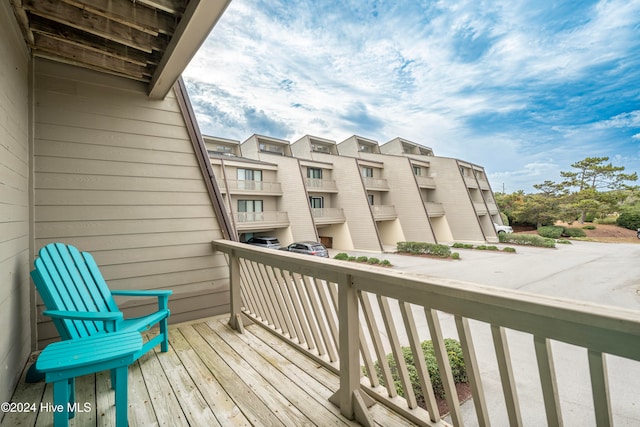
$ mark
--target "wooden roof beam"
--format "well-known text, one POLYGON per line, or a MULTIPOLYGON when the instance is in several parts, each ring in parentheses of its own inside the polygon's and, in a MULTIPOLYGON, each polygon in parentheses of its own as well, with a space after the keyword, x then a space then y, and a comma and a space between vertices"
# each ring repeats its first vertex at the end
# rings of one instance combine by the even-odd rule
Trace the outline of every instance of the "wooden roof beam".
POLYGON ((149 89, 149 96, 153 98, 164 98, 198 50, 229 4, 231 0, 191 0, 188 4, 183 16, 152 78, 149 89))

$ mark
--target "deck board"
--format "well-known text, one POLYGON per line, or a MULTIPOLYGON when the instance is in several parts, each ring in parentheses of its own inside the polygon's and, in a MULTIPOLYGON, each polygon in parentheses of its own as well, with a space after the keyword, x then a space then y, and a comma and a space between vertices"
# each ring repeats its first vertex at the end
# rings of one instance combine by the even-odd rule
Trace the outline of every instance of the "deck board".
MULTIPOLYGON (((339 388, 339 380, 336 375, 257 325, 248 325, 244 334, 238 334, 226 325, 226 317, 219 316, 170 326, 170 350, 167 354, 157 350, 148 353, 131 366, 129 372, 129 422, 131 426, 220 426, 224 427, 312 425, 354 426, 358 424, 341 416, 338 408, 329 403, 328 398, 339 388)), ((92 411, 78 415, 70 421, 70 426, 107 426, 115 424, 114 394, 110 387, 110 376, 107 371, 77 379, 77 399, 79 403, 90 402, 92 411)), ((38 406, 52 401, 52 387, 43 383, 25 384, 24 374, 12 398, 12 402, 33 402, 38 406)), ((7 414, 2 421, 1 426, 51 426, 53 414, 45 411, 39 413, 7 414)), ((370 409, 378 425, 411 425, 403 418, 377 404, 370 409)))

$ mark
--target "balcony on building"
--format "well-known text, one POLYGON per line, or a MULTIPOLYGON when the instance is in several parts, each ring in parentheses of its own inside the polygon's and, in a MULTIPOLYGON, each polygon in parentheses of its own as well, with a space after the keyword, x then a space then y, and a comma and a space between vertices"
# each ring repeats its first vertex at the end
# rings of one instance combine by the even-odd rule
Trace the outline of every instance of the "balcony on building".
POLYGON ((379 191, 389 191, 390 188, 386 179, 369 177, 362 177, 364 185, 366 190, 379 191))
POLYGON ((344 223, 346 219, 342 208, 311 208, 311 212, 316 225, 320 225, 333 224, 344 223))
POLYGON ((219 183, 222 193, 227 192, 231 194, 254 194, 278 196, 283 195, 281 185, 279 182, 272 182, 253 180, 226 180, 226 186, 224 182, 219 183))
POLYGON ((338 189, 335 180, 329 180, 317 178, 305 178, 305 185, 308 192, 338 193, 338 189))
POLYGON ((436 187, 435 179, 433 177, 429 176, 422 176, 416 175, 416 181, 420 189, 421 188, 435 189, 436 187))
POLYGON ((394 205, 371 205, 371 210, 375 221, 393 220, 397 218, 397 213, 394 205))
POLYGON ((487 215, 488 213, 487 207, 484 202, 478 202, 474 201, 473 204, 477 215, 487 215))
POLYGON ((288 227, 290 223, 289 220, 288 213, 281 211, 265 211, 261 212, 236 212, 233 214, 235 220, 237 231, 260 230, 288 227))
POLYGON ((429 201, 424 203, 428 216, 433 217, 445 216, 445 211, 443 203, 439 202, 431 201, 429 201))

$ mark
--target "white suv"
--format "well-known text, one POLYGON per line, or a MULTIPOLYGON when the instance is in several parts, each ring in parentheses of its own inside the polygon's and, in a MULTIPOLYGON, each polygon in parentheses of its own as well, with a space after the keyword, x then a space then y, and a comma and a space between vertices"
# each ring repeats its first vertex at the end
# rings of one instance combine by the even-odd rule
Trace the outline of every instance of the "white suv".
POLYGON ((502 225, 496 224, 498 223, 493 223, 496 231, 498 234, 507 233, 513 233, 513 230, 511 226, 502 225))

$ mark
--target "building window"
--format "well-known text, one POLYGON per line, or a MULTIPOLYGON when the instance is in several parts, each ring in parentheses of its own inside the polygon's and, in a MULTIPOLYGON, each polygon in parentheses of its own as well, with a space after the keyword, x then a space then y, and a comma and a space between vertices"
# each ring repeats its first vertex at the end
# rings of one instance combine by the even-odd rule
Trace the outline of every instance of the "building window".
POLYGON ((368 200, 370 205, 374 205, 374 195, 370 194, 368 194, 368 200))
POLYGON ((368 177, 372 178, 373 176, 373 168, 369 167, 362 167, 362 176, 364 177, 368 177))
POLYGON ((322 197, 309 197, 310 205, 311 208, 324 208, 324 198, 322 197))
POLYGON ((422 175, 421 172, 421 168, 418 166, 413 166, 413 170, 415 175, 417 176, 421 176, 422 175))
POLYGON ((464 167, 460 167, 460 171, 462 176, 465 176, 465 169, 464 167))
POLYGON ((262 181, 262 171, 260 170, 246 169, 237 169, 237 176, 238 180, 261 181, 262 181))
POLYGON ((323 177, 323 173, 322 169, 318 168, 307 168, 307 176, 308 178, 317 179, 322 179, 323 177))
POLYGON ((373 152, 372 146, 362 144, 359 146, 359 150, 360 152, 371 153, 373 152))
POLYGON ((316 144, 311 144, 311 150, 315 152, 326 153, 330 153, 330 149, 328 146, 316 144))
POLYGON ((238 200, 238 212, 263 212, 263 200, 238 200))

